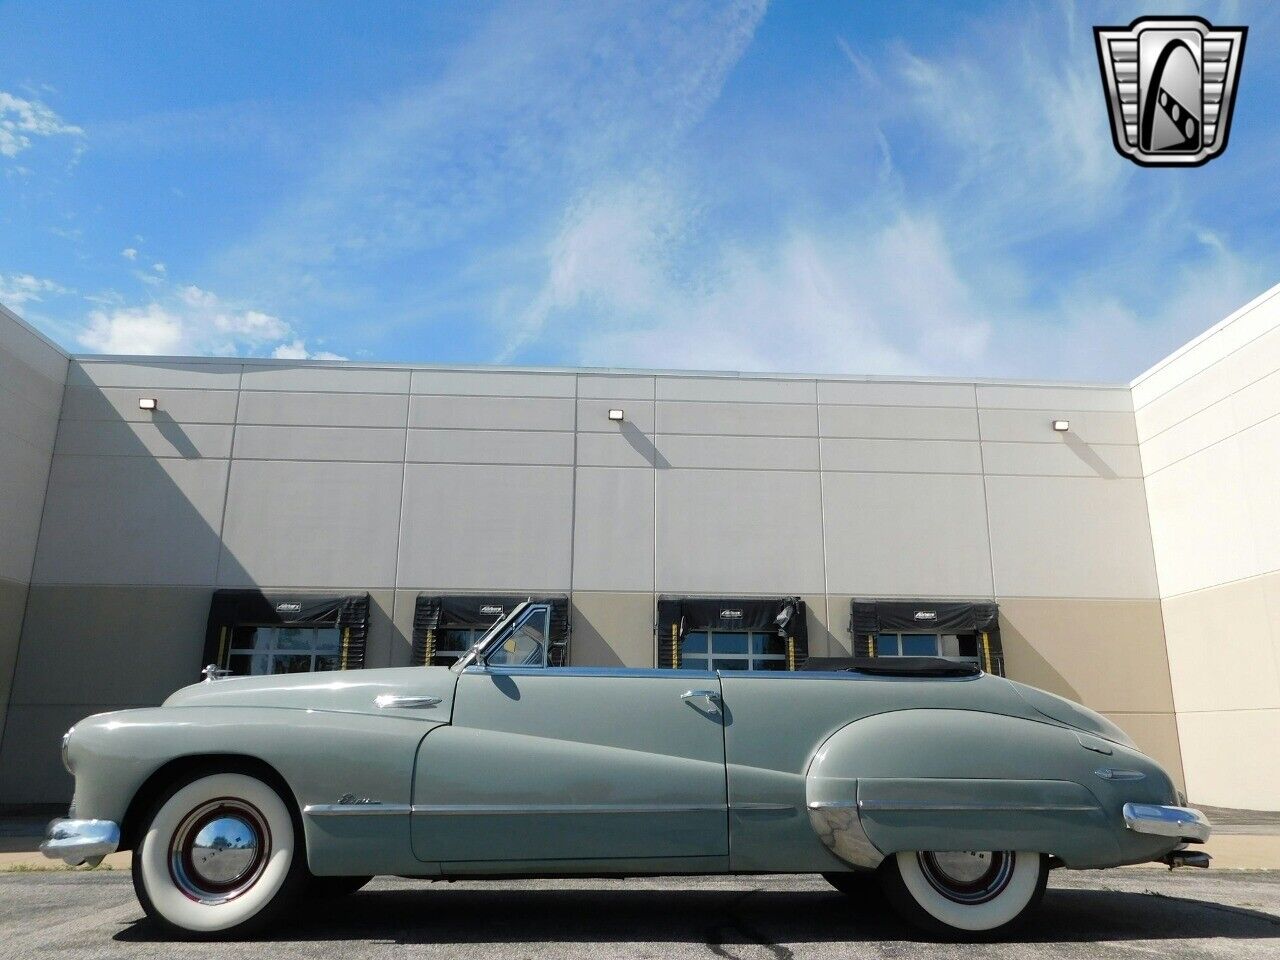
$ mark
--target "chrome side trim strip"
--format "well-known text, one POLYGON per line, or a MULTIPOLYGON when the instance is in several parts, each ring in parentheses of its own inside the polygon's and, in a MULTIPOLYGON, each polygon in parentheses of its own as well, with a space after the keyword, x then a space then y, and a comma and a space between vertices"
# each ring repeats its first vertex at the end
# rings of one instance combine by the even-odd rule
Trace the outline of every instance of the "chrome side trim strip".
POLYGON ((792 811, 796 809, 794 804, 759 802, 744 802, 742 803, 731 803, 729 806, 730 811, 742 811, 746 812, 767 811, 792 811))
POLYGON ((1098 811, 1098 807, 1086 804, 1029 804, 1014 802, 955 803, 932 802, 925 800, 860 800, 857 805, 860 810, 955 812, 1010 811, 1047 812, 1077 812, 1098 811))
POLYGON ((842 801, 812 801, 807 804, 808 810, 845 809, 853 809, 859 806, 858 802, 854 800, 844 800, 842 801))
POLYGON ((1134 770, 1115 768, 1108 768, 1104 767, 1094 771, 1095 775, 1102 779, 1112 781, 1139 781, 1145 779, 1145 773, 1134 770))
POLYGON ((406 804, 368 803, 334 803, 332 804, 313 804, 304 806, 303 811, 305 815, 318 817, 331 816, 376 816, 405 815, 411 813, 411 806, 406 804))
POLYGON ((725 812, 729 808, 724 804, 632 804, 589 803, 585 804, 413 804, 411 810, 414 815, 465 816, 472 815, 637 814, 657 813, 668 814, 699 812, 725 812))
POLYGON ((382 694, 375 697, 375 705, 380 709, 430 709, 440 705, 442 701, 441 697, 427 696, 405 696, 389 694, 382 694))

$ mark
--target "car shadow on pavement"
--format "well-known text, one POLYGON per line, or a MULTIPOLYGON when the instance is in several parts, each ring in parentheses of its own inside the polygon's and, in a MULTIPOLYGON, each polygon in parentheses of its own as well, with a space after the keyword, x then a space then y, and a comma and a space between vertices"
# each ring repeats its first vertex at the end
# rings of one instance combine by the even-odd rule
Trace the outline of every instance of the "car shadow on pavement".
MULTIPOLYGON (((643 889, 436 889, 366 890, 342 900, 319 904, 255 938, 264 942, 289 942, 369 939, 404 944, 462 944, 558 942, 640 942, 742 945, 923 939, 893 915, 877 894, 860 902, 826 891, 643 889)), ((1280 917, 1248 909, 1151 893, 1050 889, 1038 911, 1007 940, 1026 943, 1225 938, 1280 938, 1280 917)), ((169 939, 163 931, 145 919, 118 932, 117 941, 145 942, 169 939)))

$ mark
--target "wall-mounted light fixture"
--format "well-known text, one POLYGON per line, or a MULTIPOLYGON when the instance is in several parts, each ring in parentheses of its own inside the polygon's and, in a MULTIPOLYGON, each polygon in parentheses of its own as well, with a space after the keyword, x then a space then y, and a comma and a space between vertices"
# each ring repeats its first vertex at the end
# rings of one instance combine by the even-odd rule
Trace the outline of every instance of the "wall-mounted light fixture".
POLYGON ((140 410, 151 411, 158 411, 158 400, 155 398, 139 398, 138 405, 140 410))
POLYGON ((1069 420, 1063 419, 1056 419, 1052 421, 1052 430, 1059 432, 1065 432, 1069 430, 1070 426, 1069 420))
POLYGON ((623 409, 610 409, 608 412, 608 419, 611 421, 623 421, 625 418, 623 409))

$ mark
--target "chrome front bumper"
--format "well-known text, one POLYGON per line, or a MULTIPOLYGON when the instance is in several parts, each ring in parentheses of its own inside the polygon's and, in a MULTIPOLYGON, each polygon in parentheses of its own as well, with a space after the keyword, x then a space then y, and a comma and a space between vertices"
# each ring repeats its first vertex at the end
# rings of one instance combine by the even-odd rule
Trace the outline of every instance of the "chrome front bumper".
POLYGON ((1136 832, 1180 839, 1184 841, 1203 843, 1209 838, 1212 826, 1203 813, 1192 808, 1129 802, 1123 806, 1123 816, 1127 828, 1136 832))
POLYGON ((56 819, 48 824, 40 850, 46 857, 62 860, 70 866, 77 866, 90 860, 100 860, 107 855, 116 851, 120 842, 120 828, 115 822, 107 820, 90 820, 56 819))

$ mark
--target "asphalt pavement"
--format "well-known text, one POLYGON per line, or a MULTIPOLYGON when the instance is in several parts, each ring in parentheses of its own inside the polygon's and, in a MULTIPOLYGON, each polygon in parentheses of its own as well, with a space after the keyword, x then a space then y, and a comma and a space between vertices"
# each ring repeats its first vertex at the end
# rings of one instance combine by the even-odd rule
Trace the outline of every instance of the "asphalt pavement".
POLYGON ((970 945, 938 944, 920 940, 872 894, 857 903, 833 892, 819 876, 675 878, 435 883, 382 877, 354 896, 316 909, 250 943, 173 943, 144 918, 133 896, 128 871, 0 873, 0 957, 117 958, 303 958, 314 960, 405 957, 501 960, 720 958, 724 960, 804 960, 808 958, 1020 958, 1156 957, 1161 958, 1280 958, 1280 872, 1125 869, 1101 872, 1054 871, 1041 910, 1007 943, 970 945))

